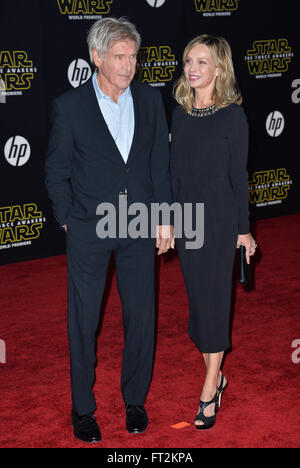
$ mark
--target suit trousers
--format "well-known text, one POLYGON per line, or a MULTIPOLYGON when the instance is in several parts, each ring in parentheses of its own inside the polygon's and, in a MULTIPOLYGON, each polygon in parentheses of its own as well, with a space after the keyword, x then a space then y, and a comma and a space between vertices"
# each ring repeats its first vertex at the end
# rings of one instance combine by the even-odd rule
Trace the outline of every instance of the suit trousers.
POLYGON ((121 380, 121 386, 124 402, 128 404, 143 405, 146 398, 152 375, 155 338, 155 281, 154 276, 155 254, 155 239, 115 239, 108 242, 99 240, 99 245, 97 249, 85 250, 78 247, 76 242, 67 233, 68 289, 68 332, 70 352, 72 399, 73 408, 80 416, 96 411, 96 404, 93 389, 95 377, 96 353, 96 333, 99 322, 102 299, 112 252, 114 252, 118 290, 122 304, 124 336, 124 345, 121 380))

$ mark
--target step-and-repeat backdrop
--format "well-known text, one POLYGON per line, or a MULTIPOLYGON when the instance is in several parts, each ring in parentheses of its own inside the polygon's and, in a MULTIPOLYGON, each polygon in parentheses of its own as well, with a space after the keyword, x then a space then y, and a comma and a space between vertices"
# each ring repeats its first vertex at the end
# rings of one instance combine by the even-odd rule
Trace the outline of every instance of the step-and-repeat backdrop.
POLYGON ((91 0, 1 0, 0 15, 0 264, 64 253, 64 234, 58 227, 53 215, 44 185, 44 161, 48 138, 50 109, 53 98, 72 87, 81 86, 92 74, 86 42, 87 31, 94 21, 107 16, 126 17, 135 23, 143 38, 142 47, 138 55, 137 79, 159 89, 163 95, 169 124, 175 103, 171 95, 174 83, 181 73, 183 49, 190 39, 201 33, 216 33, 225 37, 232 47, 237 79, 242 92, 250 127, 249 170, 249 197, 252 220, 260 219, 299 212, 300 186, 299 139, 300 63, 299 23, 300 4, 293 0, 91 0))

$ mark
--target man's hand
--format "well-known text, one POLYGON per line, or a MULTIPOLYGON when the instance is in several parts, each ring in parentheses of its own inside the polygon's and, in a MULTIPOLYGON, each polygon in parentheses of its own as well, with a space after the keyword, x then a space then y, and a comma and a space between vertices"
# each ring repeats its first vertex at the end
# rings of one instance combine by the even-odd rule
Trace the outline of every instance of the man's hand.
POLYGON ((67 225, 64 225, 63 228, 65 231, 66 233, 67 231, 67 225))
POLYGON ((167 252, 170 248, 174 249, 175 245, 174 232, 174 227, 172 226, 157 226, 156 242, 156 246, 159 250, 157 254, 160 255, 163 253, 167 252))

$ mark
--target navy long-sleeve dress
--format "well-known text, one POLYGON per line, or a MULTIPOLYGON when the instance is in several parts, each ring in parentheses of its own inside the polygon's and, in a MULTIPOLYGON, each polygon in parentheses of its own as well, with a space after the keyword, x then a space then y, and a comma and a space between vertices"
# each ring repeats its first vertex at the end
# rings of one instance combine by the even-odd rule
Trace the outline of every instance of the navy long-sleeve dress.
POLYGON ((204 203, 204 246, 199 249, 185 249, 186 238, 184 236, 175 240, 189 300, 189 335, 202 353, 215 353, 227 350, 230 346, 230 322, 232 273, 238 234, 247 234, 249 230, 249 211, 247 159, 248 155, 248 124, 243 108, 235 103, 217 110, 214 114, 202 117, 191 116, 178 106, 174 111, 172 121, 171 170, 174 201, 181 203, 204 203))

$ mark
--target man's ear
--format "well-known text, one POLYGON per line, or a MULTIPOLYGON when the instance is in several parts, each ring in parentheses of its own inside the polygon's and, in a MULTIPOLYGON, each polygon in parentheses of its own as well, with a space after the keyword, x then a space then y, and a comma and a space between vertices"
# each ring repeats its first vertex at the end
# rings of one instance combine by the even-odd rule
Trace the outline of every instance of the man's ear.
POLYGON ((94 63, 97 68, 102 65, 102 61, 96 49, 93 49, 92 54, 94 63))

